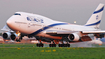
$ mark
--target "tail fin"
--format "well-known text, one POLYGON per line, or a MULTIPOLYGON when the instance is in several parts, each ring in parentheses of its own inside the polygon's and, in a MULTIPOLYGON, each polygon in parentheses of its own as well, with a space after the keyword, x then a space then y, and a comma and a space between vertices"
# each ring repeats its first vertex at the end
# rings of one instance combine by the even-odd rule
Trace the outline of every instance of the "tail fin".
POLYGON ((85 25, 86 26, 97 28, 99 28, 101 20, 102 15, 104 8, 104 4, 101 4, 101 2, 93 13, 92 15, 85 25))

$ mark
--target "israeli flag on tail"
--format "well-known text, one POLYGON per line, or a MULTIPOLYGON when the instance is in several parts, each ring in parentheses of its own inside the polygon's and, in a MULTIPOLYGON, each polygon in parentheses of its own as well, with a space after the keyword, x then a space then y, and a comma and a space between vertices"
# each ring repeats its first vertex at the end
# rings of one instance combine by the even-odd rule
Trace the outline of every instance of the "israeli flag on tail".
POLYGON ((102 16, 102 15, 104 8, 104 4, 100 3, 96 9, 93 13, 92 15, 85 25, 86 26, 97 28, 99 28, 102 16))

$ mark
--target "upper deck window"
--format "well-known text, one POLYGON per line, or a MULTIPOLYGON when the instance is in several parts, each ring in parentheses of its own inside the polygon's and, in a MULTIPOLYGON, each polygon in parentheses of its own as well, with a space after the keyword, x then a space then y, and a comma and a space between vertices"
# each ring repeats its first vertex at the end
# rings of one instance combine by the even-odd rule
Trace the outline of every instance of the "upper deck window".
POLYGON ((20 15, 21 17, 21 14, 17 13, 13 14, 16 15, 20 15))

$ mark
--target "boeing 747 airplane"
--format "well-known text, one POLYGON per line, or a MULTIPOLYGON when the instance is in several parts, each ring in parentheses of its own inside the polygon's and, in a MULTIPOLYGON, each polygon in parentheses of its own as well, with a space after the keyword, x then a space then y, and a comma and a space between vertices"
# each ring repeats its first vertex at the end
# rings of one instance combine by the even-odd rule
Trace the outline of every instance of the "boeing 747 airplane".
POLYGON ((7 31, 3 33, 3 36, 4 40, 12 40, 20 42, 21 41, 23 36, 34 37, 40 42, 36 45, 39 47, 43 47, 43 45, 42 41, 49 42, 50 42, 49 46, 52 47, 56 47, 56 45, 57 43, 59 47, 70 47, 70 43, 81 42, 87 41, 91 41, 92 39, 87 35, 90 34, 95 34, 93 35, 99 38, 100 38, 100 33, 105 33, 105 30, 101 30, 100 31, 99 26, 101 22, 101 19, 104 8, 104 4, 99 4, 99 5, 93 13, 89 20, 87 21, 85 25, 78 25, 64 22, 56 21, 46 17, 40 15, 34 14, 23 12, 17 12, 7 20, 6 25, 11 29, 7 30, 3 28, 2 30, 6 30, 7 31), (65 44, 63 43, 64 41, 68 43, 65 44))

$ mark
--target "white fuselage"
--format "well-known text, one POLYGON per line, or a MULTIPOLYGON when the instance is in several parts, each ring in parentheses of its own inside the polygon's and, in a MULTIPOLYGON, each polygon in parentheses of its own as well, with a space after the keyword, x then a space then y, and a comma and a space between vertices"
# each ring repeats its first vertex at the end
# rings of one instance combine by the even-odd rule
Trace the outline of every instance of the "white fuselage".
POLYGON ((81 26, 83 25, 77 25, 64 22, 56 21, 40 15, 33 14, 22 12, 15 12, 20 14, 22 15, 14 15, 10 17, 7 21, 7 24, 12 30, 22 32, 20 33, 30 34, 35 33, 33 34, 42 36, 45 35, 43 36, 48 35, 43 33, 45 32, 43 31, 50 30, 65 31, 81 31, 94 30, 98 30, 92 27, 84 26, 85 25, 81 26))

